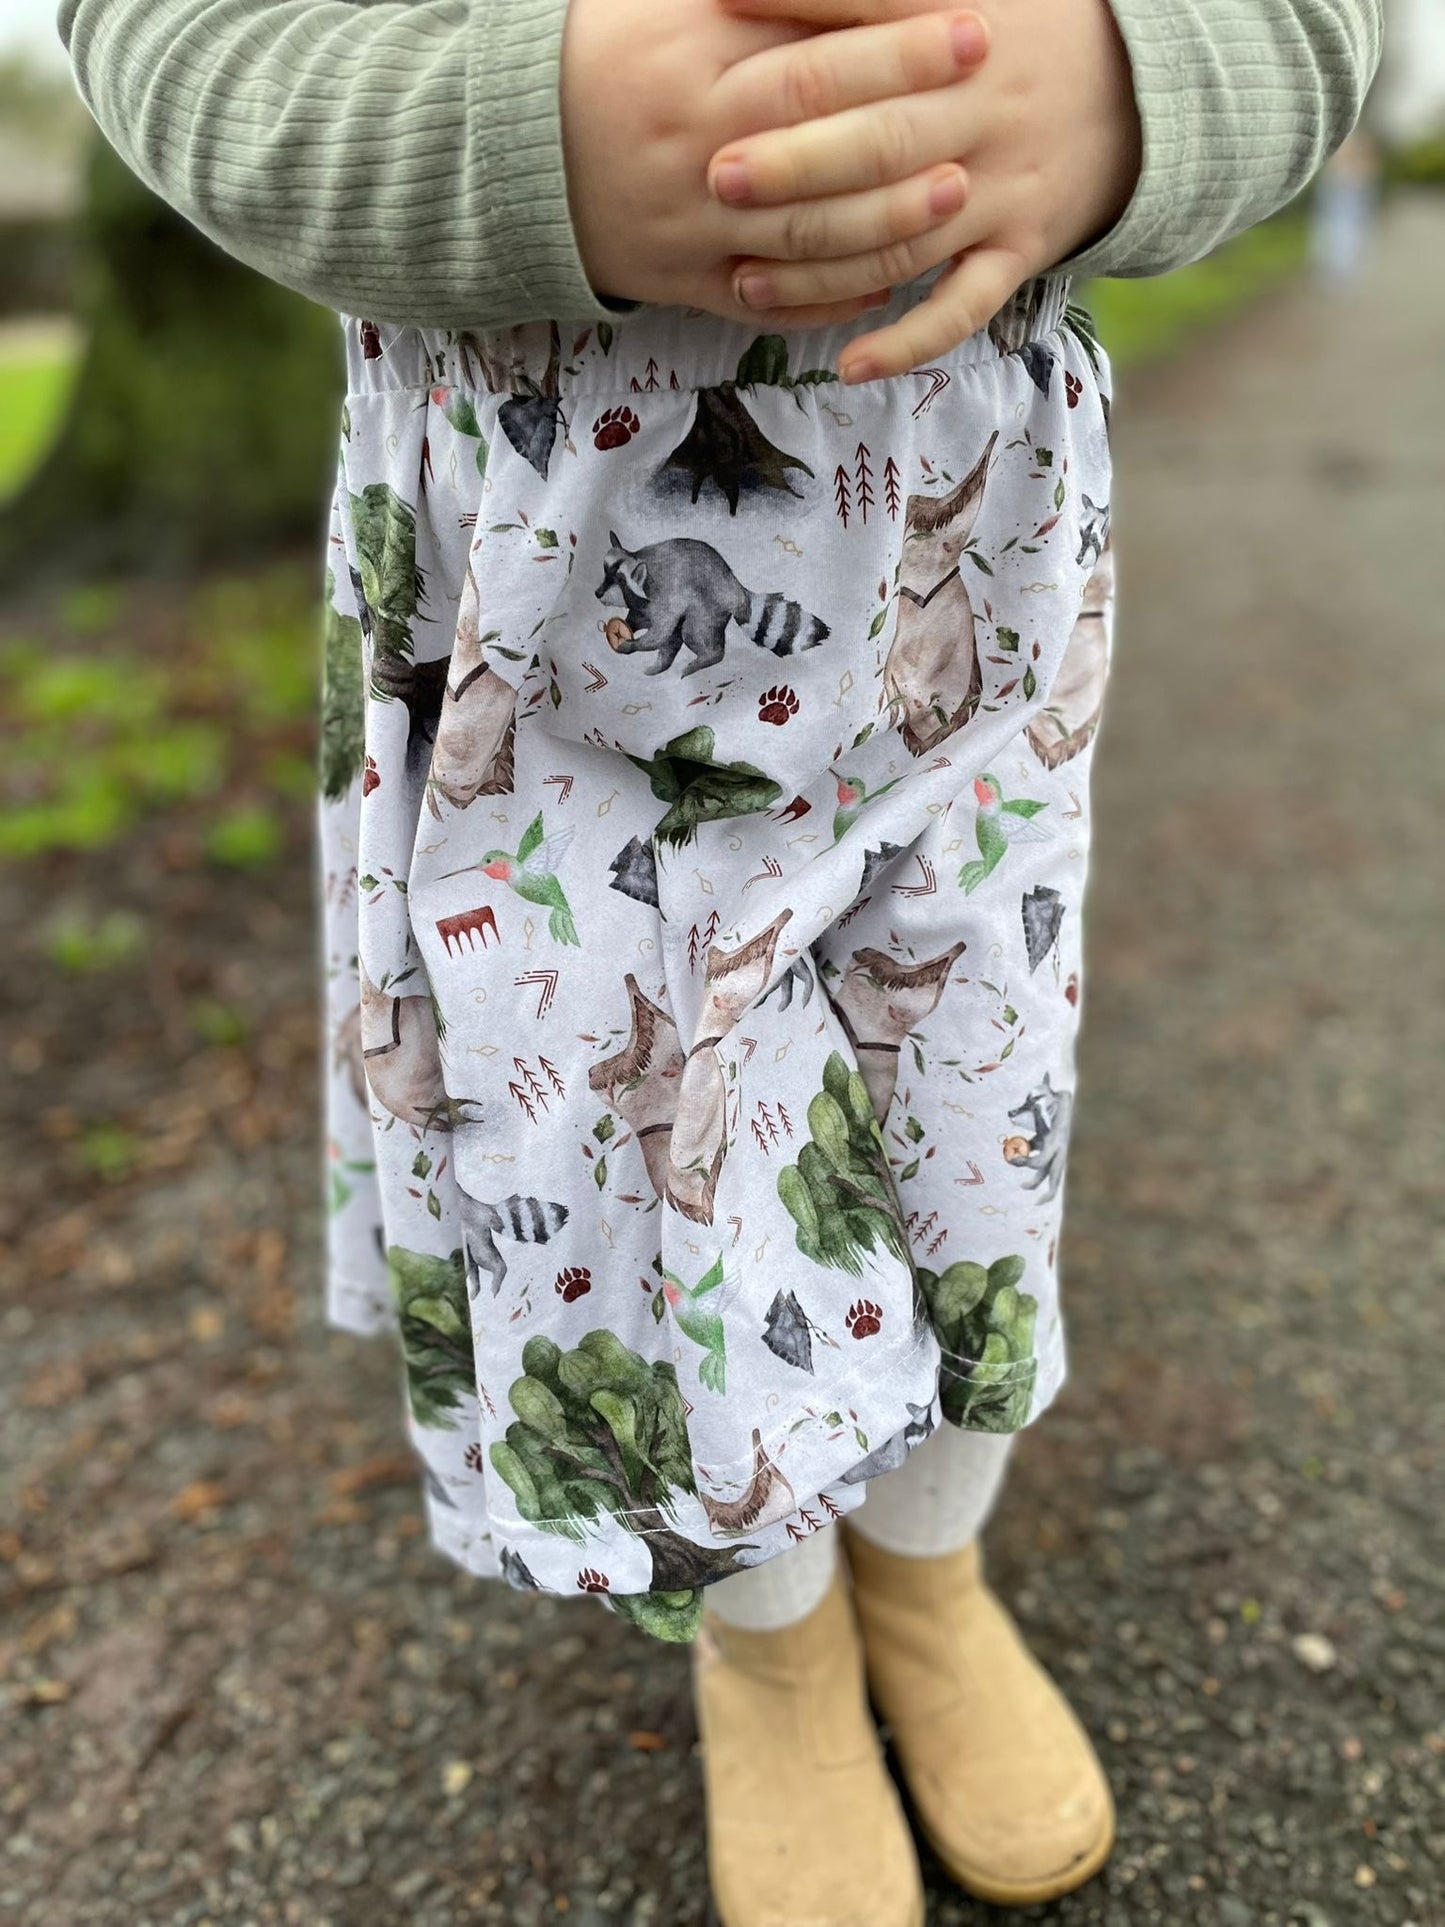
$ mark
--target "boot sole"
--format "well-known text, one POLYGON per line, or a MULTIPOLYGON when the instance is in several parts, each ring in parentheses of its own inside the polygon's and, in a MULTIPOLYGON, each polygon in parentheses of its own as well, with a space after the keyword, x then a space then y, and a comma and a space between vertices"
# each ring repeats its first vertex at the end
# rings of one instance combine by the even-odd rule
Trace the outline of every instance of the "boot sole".
MULTIPOLYGON (((1032 1883, 1012 1883, 996 1880, 982 1870, 965 1866, 950 1853, 926 1822, 916 1802, 892 1742, 891 1731, 876 1705, 871 1706, 885 1749, 885 1755, 894 1783, 915 1836, 925 1842, 946 1878, 974 1898, 1001 1907, 1024 1907, 1044 1904, 1063 1897, 1083 1886, 1101 1871, 1113 1853, 1117 1837, 1117 1816, 1111 1799, 1107 1826, 1099 1841, 1069 1867, 1044 1880, 1032 1883)), ((709 1927, 721 1927, 721 1923, 709 1923, 709 1927)))
POLYGON ((1116 1842, 1116 1827, 1112 1813, 1107 1831, 1096 1845, 1068 1868, 1045 1880, 1029 1883, 1012 1883, 995 1880, 980 1870, 966 1867, 950 1856, 941 1843, 924 1824, 915 1807, 911 1808, 915 1824, 949 1878, 973 1897, 994 1905, 1006 1907, 1025 1907, 1047 1903, 1063 1897, 1084 1885, 1101 1871, 1111 1856, 1116 1842))
MULTIPOLYGON (((724 1927, 722 1916, 713 1900, 709 1898, 706 1917, 706 1927, 724 1927)), ((918 1912, 911 1923, 911 1927, 926 1927, 926 1902, 925 1907, 918 1912)))

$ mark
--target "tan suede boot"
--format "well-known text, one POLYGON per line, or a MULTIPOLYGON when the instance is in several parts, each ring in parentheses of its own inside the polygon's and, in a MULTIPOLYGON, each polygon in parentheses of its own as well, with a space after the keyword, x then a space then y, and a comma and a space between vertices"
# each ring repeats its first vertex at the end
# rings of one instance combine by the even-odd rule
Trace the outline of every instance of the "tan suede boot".
POLYGON ((895 1556, 850 1531, 845 1535, 874 1702, 887 1724, 922 1827, 951 1875, 974 1896, 1002 1905, 1034 1905, 1068 1893, 1101 1869, 1114 1843, 1114 1811, 1109 1789, 1091 1743, 1059 1689, 1029 1653, 1007 1612, 982 1579, 977 1545, 934 1559, 895 1556))
POLYGON ((861 1646, 845 1581, 837 1574, 823 1604, 797 1624, 772 1632, 742 1631, 706 1614, 696 1650, 694 1682, 703 1753, 712 1887, 722 1927, 923 1927, 924 1896, 916 1852, 868 1707, 861 1646))

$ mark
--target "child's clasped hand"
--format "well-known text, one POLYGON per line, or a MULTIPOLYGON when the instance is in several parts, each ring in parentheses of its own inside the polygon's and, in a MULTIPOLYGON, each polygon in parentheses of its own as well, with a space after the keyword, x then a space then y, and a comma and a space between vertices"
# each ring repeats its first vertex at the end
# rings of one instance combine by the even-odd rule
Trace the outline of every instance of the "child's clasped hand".
POLYGON ((1126 207, 1140 167, 1140 135, 1126 55, 1106 0, 983 0, 964 13, 911 0, 669 0, 572 0, 562 68, 562 112, 573 213, 584 263, 594 287, 610 297, 687 305, 784 329, 850 321, 885 301, 891 288, 950 262, 925 299, 895 324, 851 341, 839 364, 844 380, 865 381, 904 372, 946 352, 980 329, 1017 288, 1108 228, 1126 207))

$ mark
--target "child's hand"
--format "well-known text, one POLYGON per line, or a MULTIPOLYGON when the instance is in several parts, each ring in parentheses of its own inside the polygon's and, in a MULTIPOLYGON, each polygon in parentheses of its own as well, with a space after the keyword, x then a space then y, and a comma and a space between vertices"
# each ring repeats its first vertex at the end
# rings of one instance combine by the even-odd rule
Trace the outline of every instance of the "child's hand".
MULTIPOLYGON (((822 33, 794 22, 732 19, 711 0, 572 0, 563 46, 561 104, 572 214, 585 269, 594 288, 608 297, 703 307, 731 319, 757 318, 735 289, 739 257, 819 264, 868 258, 932 234, 965 204, 964 172, 947 153, 839 191, 771 192, 766 205, 732 207, 708 192, 707 165, 719 147, 756 133, 834 114, 866 132, 898 99, 952 86, 983 59, 987 38, 975 15, 919 9, 919 16, 840 33, 822 33)), ((886 297, 886 277, 868 282, 853 271, 841 293, 806 291, 781 319, 786 326, 806 326, 854 317, 886 297)))
MULTIPOLYGON (((1023 282, 1061 261, 1117 221, 1132 194, 1141 163, 1141 136, 1128 59, 1106 0, 975 0, 989 28, 989 57, 977 74, 949 86, 888 103, 887 119, 814 121, 730 143, 714 157, 709 175, 716 194, 733 205, 759 209, 879 186, 951 156, 964 162, 968 177, 967 203, 955 218, 887 254, 864 250, 854 259, 781 264, 760 260, 739 265, 738 289, 760 313, 846 299, 956 259, 923 302, 894 326, 855 339, 839 362, 844 381, 864 381, 904 372, 949 351, 981 328, 1023 282)), ((722 0, 734 14, 755 20, 807 22, 821 29, 918 16, 928 0, 722 0)))

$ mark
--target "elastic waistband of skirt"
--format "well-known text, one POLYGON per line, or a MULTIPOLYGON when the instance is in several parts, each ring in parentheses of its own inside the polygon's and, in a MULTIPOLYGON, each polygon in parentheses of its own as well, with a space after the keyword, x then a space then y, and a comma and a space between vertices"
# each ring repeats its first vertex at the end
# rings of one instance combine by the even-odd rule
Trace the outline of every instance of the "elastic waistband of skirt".
MULTIPOLYGON (((434 331, 348 321, 348 386, 352 392, 427 387, 439 382, 478 393, 552 395, 704 388, 732 381, 777 380, 766 368, 781 353, 795 382, 834 369, 845 344, 906 314, 926 299, 937 274, 896 289, 888 304, 864 318, 825 329, 771 333, 765 324, 734 323, 695 309, 647 306, 606 323, 535 322, 495 331, 434 331)), ((1042 276, 1022 285, 982 330, 938 359, 938 366, 951 370, 994 361, 1056 331, 1063 322, 1071 288, 1067 276, 1042 276)))

